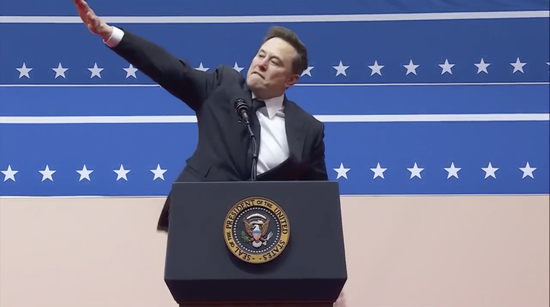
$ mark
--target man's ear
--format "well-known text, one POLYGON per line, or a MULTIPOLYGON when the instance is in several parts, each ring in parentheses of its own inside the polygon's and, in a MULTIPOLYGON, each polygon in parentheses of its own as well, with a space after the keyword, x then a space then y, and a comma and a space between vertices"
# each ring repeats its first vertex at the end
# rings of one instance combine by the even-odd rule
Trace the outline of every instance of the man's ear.
POLYGON ((286 84, 287 88, 291 87, 292 86, 298 81, 299 77, 297 74, 292 75, 289 79, 288 77, 286 84))

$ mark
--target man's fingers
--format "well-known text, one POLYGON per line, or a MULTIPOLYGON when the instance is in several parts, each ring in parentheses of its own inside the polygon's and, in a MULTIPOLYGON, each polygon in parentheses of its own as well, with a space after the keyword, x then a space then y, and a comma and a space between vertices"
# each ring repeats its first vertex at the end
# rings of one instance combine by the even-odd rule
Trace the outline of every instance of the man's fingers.
POLYGON ((91 10, 91 9, 87 3, 86 1, 82 0, 81 1, 81 5, 84 9, 91 10))
POLYGON ((85 0, 73 0, 76 6, 77 5, 78 7, 85 8, 88 6, 85 0))
POLYGON ((102 24, 99 18, 89 6, 85 0, 73 0, 73 1, 77 7, 79 14, 86 25, 91 32, 97 34, 102 24))
POLYGON ((99 31, 100 25, 101 27, 101 22, 98 16, 96 16, 91 10, 87 15, 90 24, 94 29, 95 31, 99 31))
POLYGON ((83 0, 73 0, 77 8, 77 10, 80 16, 83 20, 88 17, 89 8, 85 8, 87 7, 84 5, 83 6, 84 2, 83 0))
POLYGON ((80 10, 84 8, 83 5, 83 0, 73 0, 73 1, 77 8, 78 9, 80 10))
POLYGON ((82 13, 83 12, 91 11, 93 12, 89 6, 88 5, 86 1, 82 0, 72 0, 74 1, 76 5, 78 10, 82 13))
POLYGON ((97 16, 94 15, 93 12, 88 11, 86 15, 88 22, 94 27, 98 26, 97 25, 97 16))

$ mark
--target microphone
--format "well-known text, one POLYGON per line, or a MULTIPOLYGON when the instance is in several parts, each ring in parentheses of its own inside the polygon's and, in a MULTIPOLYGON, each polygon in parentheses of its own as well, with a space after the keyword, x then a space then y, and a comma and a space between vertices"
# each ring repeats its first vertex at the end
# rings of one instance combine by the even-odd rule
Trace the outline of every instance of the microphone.
POLYGON ((237 98, 234 103, 234 106, 240 118, 242 123, 246 126, 251 140, 252 152, 252 161, 251 180, 256 182, 257 172, 257 164, 258 156, 257 143, 255 135, 250 125, 249 117, 247 113, 249 108, 245 101, 241 98, 237 98))
POLYGON ((234 106, 238 114, 245 125, 245 126, 250 124, 247 112, 248 112, 248 106, 244 100, 244 99, 241 98, 237 98, 234 103, 234 106))

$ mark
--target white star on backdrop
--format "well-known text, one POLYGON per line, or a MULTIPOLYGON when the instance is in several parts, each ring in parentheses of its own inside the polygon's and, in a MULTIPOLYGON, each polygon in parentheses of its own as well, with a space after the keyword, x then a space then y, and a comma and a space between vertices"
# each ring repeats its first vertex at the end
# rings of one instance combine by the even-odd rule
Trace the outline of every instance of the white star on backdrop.
POLYGON ((384 176, 384 172, 388 169, 386 168, 381 168, 380 163, 377 163, 377 167, 375 168, 371 168, 370 170, 374 172, 373 179, 377 178, 378 177, 382 177, 380 178, 385 179, 384 176))
POLYGON ((486 168, 482 168, 482 169, 485 173, 485 177, 484 178, 492 177, 496 179, 496 177, 495 172, 500 168, 494 168, 491 163, 490 161, 488 165, 486 168))
POLYGON ((19 71, 19 79, 23 77, 24 76, 30 79, 30 77, 29 72, 34 68, 27 68, 25 62, 23 62, 22 67, 19 68, 15 68, 19 71))
POLYGON ((474 64, 478 69, 477 72, 478 75, 481 72, 486 72, 484 73, 488 74, 487 68, 492 64, 488 63, 485 63, 483 58, 482 57, 480 63, 474 64))
MULTIPOLYGON (((239 67, 237 62, 235 62, 233 68, 235 70, 238 72, 240 72, 245 68, 243 67, 239 67)), ((202 66, 202 63, 201 64, 202 66)))
POLYGON ((85 164, 84 163, 82 170, 76 170, 80 175, 79 181, 83 181, 81 180, 86 179, 89 181, 91 180, 89 176, 93 171, 94 170, 88 170, 85 164))
MULTIPOLYGON (((30 67, 27 67, 26 62, 23 62, 21 67, 15 69, 19 72, 19 79, 25 77, 29 79, 31 78, 30 73, 34 69, 30 67)), ((59 62, 57 67, 52 69, 55 73, 54 79, 61 77, 67 79, 66 73, 69 68, 63 66, 61 62, 59 62)), ((366 65, 371 71, 370 76, 374 76, 376 74, 383 76, 381 71, 386 65, 381 65, 376 59, 373 65, 366 65)), ((477 68, 477 74, 483 73, 488 74, 488 67, 492 65, 491 63, 486 63, 482 56, 479 63, 473 63, 477 68)), ((521 61, 519 57, 517 57, 515 62, 509 64, 513 67, 512 74, 519 72, 524 73, 524 67, 527 63, 521 61)), ((332 66, 336 71, 335 77, 336 76, 342 75, 347 77, 347 70, 351 66, 344 65, 342 59, 337 66, 332 66)), ((442 68, 441 75, 446 73, 453 74, 452 68, 457 64, 449 62, 448 57, 443 64, 436 64, 442 68)), ((95 77, 102 78, 102 71, 106 68, 98 67, 98 63, 94 63, 94 67, 86 68, 91 72, 90 79, 95 77)), ((406 68, 406 75, 412 74, 417 75, 417 69, 420 65, 414 63, 412 59, 410 59, 408 64, 402 66, 406 68)), ((139 70, 131 64, 127 68, 123 68, 126 72, 126 78, 132 77, 137 79, 136 72, 139 70)), ((309 66, 299 75, 302 77, 307 76, 312 77, 311 70, 315 67, 309 66)), ((199 67, 195 68, 200 71, 209 71, 209 68, 204 66, 203 62, 200 62, 199 67)), ((245 67, 239 67, 238 62, 234 62, 233 69, 239 72, 243 71, 245 67)), ((543 62, 549 66, 550 66, 550 62, 543 62)))
POLYGON ((372 65, 367 66, 371 69, 371 76, 374 76, 372 75, 377 74, 381 76, 381 69, 385 66, 383 65, 379 65, 377 61, 378 60, 375 60, 374 65, 370 66, 372 65))
POLYGON ((201 71, 205 72, 209 70, 209 68, 204 67, 202 62, 200 62, 200 64, 198 68, 195 69, 201 71))
POLYGON ((19 173, 18 172, 17 170, 12 170, 11 165, 8 165, 7 170, 5 171, 0 171, 5 175, 4 178, 4 182, 8 180, 16 181, 15 178, 15 174, 19 173))
POLYGON ((308 66, 308 68, 303 71, 301 75, 302 78, 304 76, 307 75, 311 77, 312 76, 311 74, 311 70, 315 67, 313 66, 308 66))
POLYGON ((406 75, 413 73, 415 75, 417 75, 416 69, 420 66, 414 64, 412 59, 410 59, 409 64, 405 65, 403 65, 407 70, 406 75))
POLYGON ((336 179, 343 177, 348 180, 347 173, 350 169, 351 168, 345 168, 343 164, 344 163, 341 163, 339 168, 334 168, 334 172, 335 170, 337 173, 337 177, 336 179))
POLYGON ((456 177, 458 180, 458 171, 462 170, 460 169, 462 168, 456 168, 454 164, 454 162, 452 162, 450 167, 445 169, 448 173, 447 179, 449 179, 451 177, 456 177))
POLYGON ((524 74, 523 67, 527 64, 525 63, 520 62, 520 60, 518 56, 515 63, 510 63, 514 68, 513 73, 517 73, 515 72, 519 71, 524 74))
POLYGON ((417 164, 415 161, 413 168, 406 168, 411 172, 410 179, 414 178, 412 177, 417 177, 421 179, 421 174, 420 174, 423 169, 424 171, 424 168, 418 168, 417 164))
POLYGON ((342 62, 343 61, 340 61, 338 66, 333 66, 333 68, 337 70, 336 75, 337 76, 341 74, 345 76, 347 76, 346 71, 349 67, 350 66, 344 66, 342 62))
POLYGON ((100 76, 101 71, 105 68, 99 68, 97 65, 97 63, 94 63, 94 67, 88 69, 91 73, 90 79, 96 76, 100 78, 101 78, 101 74, 100 76))
MULTIPOLYGON (((487 167, 481 167, 485 175, 484 180, 490 177, 497 178, 496 173, 500 168, 492 166, 492 162, 488 162, 487 167)), ((409 180, 416 177, 422 180, 421 172, 426 169, 418 166, 417 162, 415 162, 411 168, 406 168, 410 173, 409 180)), ((54 181, 52 176, 58 172, 50 168, 48 163, 43 170, 38 170, 42 175, 41 181, 45 181, 47 180, 54 181)), ((6 170, 2 170, 0 172, 4 174, 4 182, 9 180, 16 181, 15 176, 20 171, 12 169, 11 165, 8 165, 6 170)), ((333 169, 337 174, 336 179, 344 178, 348 179, 347 173, 352 169, 344 166, 342 161, 338 167, 333 169)), ((525 167, 519 167, 519 169, 523 174, 522 179, 529 177, 534 178, 533 172, 538 168, 532 167, 529 162, 526 162, 525 167)), ((95 170, 88 170, 86 164, 84 164, 81 170, 76 169, 76 173, 80 174, 79 181, 83 181, 85 179, 91 182, 90 175, 95 170)), ((376 167, 370 169, 373 173, 373 179, 380 177, 385 180, 384 172, 389 168, 383 168, 378 161, 376 167)), ((165 169, 161 168, 160 164, 157 164, 156 169, 149 169, 154 174, 153 181, 157 179, 165 180, 164 174, 168 171, 165 169)), ((116 181, 123 179, 128 181, 127 175, 130 171, 121 164, 118 170, 113 170, 117 175, 116 181)), ((452 162, 449 168, 443 168, 448 172, 447 179, 452 177, 459 178, 458 173, 461 169, 455 166, 454 162, 452 162)))
POLYGON ((131 64, 129 64, 128 68, 124 68, 122 69, 126 71, 126 78, 129 78, 131 76, 137 79, 136 73, 138 70, 131 64))
POLYGON ((442 69, 441 75, 444 75, 442 74, 447 73, 452 74, 451 68, 455 66, 455 64, 450 64, 448 61, 448 59, 445 59, 445 62, 443 64, 439 64, 439 65, 442 69))
POLYGON ((123 164, 121 164, 119 169, 117 170, 113 170, 117 175, 117 177, 116 181, 123 179, 127 181, 127 173, 131 171, 129 170, 125 170, 123 166, 123 164))
POLYGON ((164 180, 164 178, 163 174, 167 171, 166 169, 162 169, 160 168, 160 164, 157 164, 157 168, 156 169, 150 170, 154 175, 153 181, 159 178, 163 180, 164 180))
POLYGON ((521 168, 521 167, 519 168, 523 173, 522 179, 528 176, 529 177, 534 178, 533 173, 536 169, 537 168, 532 168, 529 163, 530 162, 527 162, 525 167, 521 168))
POLYGON ((39 171, 42 175, 42 180, 40 181, 45 181, 47 179, 51 181, 53 181, 53 177, 51 176, 57 171, 55 170, 51 170, 49 169, 49 165, 46 165, 45 169, 40 171, 39 171))
POLYGON ((52 68, 52 69, 55 73, 55 78, 61 77, 66 78, 65 73, 68 69, 69 68, 63 68, 62 64, 60 63, 59 63, 57 68, 52 68))

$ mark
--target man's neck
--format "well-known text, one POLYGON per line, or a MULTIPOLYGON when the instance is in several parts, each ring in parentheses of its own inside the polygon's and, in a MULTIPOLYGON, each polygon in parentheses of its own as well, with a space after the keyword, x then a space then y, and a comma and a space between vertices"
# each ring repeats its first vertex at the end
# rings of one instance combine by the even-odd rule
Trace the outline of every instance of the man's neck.
POLYGON ((255 99, 263 100, 264 101, 283 96, 285 94, 284 92, 279 94, 266 95, 266 96, 259 95, 253 91, 251 91, 252 95, 252 98, 255 99))
POLYGON ((268 115, 270 119, 274 117, 276 114, 284 109, 284 93, 278 96, 275 96, 267 99, 263 99, 258 97, 257 98, 253 92, 252 94, 252 99, 258 99, 264 101, 266 105, 268 112, 267 116, 268 115))
POLYGON ((256 99, 261 100, 265 102, 273 100, 281 100, 279 99, 284 98, 284 93, 280 95, 272 96, 267 97, 269 98, 263 98, 265 97, 256 96, 253 92, 252 94, 252 99, 256 99))

